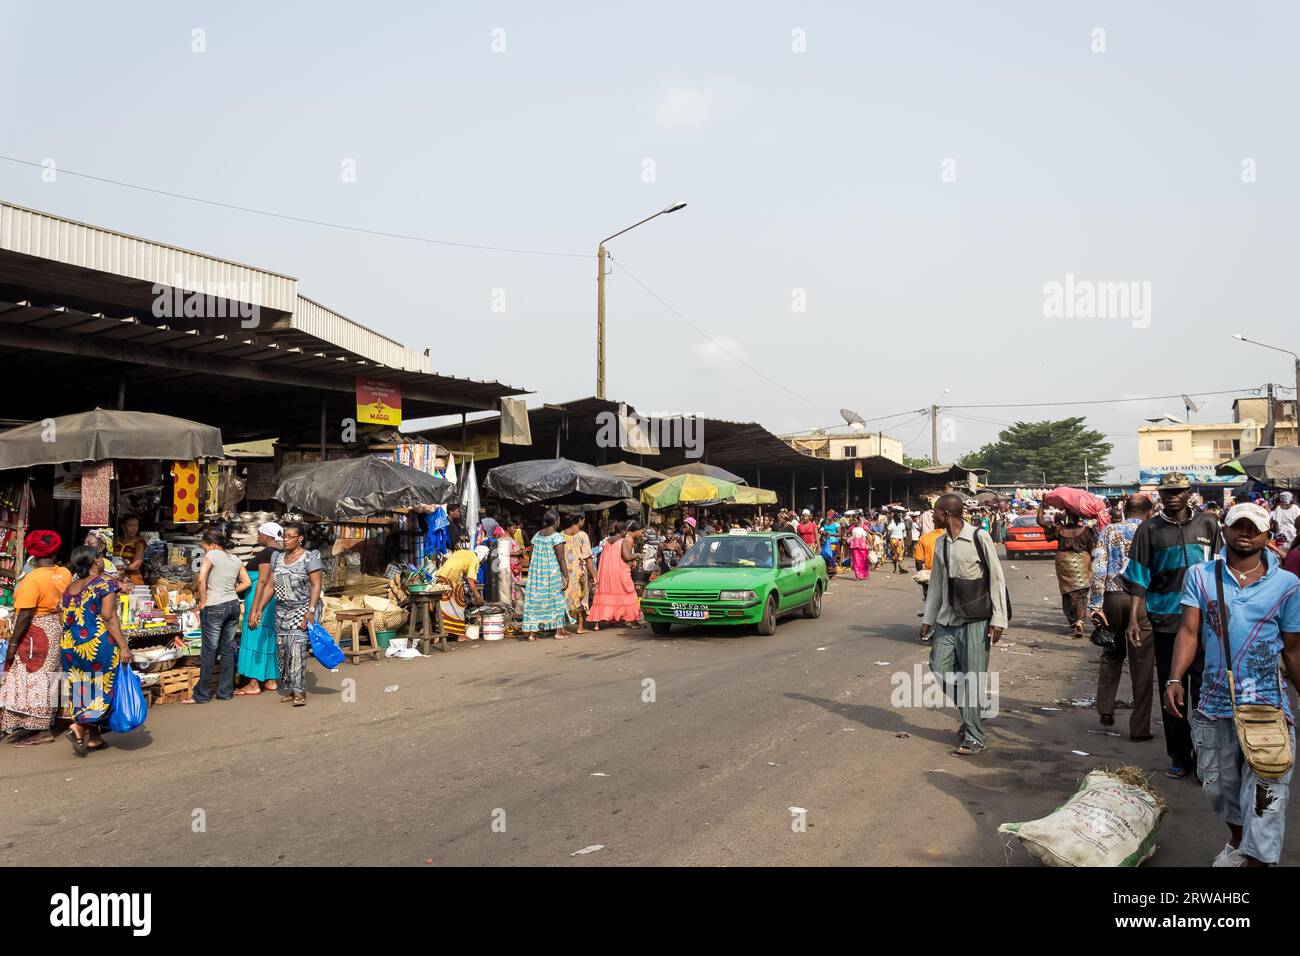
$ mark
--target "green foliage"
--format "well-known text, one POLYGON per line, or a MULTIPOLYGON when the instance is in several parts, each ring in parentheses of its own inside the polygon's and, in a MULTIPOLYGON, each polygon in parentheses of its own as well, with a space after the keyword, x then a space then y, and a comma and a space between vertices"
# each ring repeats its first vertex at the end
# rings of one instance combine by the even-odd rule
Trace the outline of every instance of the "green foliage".
POLYGON ((994 484, 1015 483, 1042 486, 1045 473, 1047 485, 1083 485, 1085 459, 1090 482, 1099 482, 1109 469, 1108 459, 1113 447, 1100 432, 1086 428, 1082 416, 1057 421, 1017 422, 1000 433, 997 440, 964 457, 960 463, 964 467, 990 469, 986 481, 994 484))
POLYGON ((909 468, 922 468, 931 466, 932 463, 929 457, 913 457, 905 454, 903 460, 904 465, 909 468))

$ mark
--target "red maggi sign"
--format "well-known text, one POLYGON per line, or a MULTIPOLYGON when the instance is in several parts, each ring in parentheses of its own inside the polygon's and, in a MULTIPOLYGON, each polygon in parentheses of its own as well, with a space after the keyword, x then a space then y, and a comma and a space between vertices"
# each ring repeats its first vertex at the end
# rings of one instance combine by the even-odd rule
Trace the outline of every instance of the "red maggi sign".
POLYGON ((358 377, 356 383, 357 424, 381 424, 395 427, 400 426, 402 419, 400 386, 396 383, 358 377))

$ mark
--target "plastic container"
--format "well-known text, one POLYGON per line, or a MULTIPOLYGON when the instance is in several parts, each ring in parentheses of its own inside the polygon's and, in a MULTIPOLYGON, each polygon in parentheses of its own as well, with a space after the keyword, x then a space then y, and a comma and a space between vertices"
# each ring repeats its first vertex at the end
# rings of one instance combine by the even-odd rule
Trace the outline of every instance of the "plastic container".
POLYGON ((379 647, 382 649, 387 649, 391 641, 397 636, 397 630, 380 630, 376 635, 379 647))
POLYGON ((481 623, 480 627, 482 639, 486 641, 496 641, 504 638, 506 627, 504 614, 486 614, 481 616, 481 623))

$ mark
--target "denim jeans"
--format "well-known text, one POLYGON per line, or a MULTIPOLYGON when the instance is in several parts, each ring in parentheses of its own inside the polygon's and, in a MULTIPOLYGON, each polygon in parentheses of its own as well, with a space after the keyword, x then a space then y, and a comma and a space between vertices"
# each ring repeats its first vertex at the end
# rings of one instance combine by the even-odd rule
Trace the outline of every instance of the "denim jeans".
POLYGON ((194 690, 193 697, 196 702, 208 702, 211 698, 212 670, 219 654, 221 661, 217 699, 228 700, 234 696, 234 679, 236 662, 235 641, 239 633, 240 619, 240 606, 238 601, 229 601, 214 606, 201 608, 202 643, 199 681, 194 690))

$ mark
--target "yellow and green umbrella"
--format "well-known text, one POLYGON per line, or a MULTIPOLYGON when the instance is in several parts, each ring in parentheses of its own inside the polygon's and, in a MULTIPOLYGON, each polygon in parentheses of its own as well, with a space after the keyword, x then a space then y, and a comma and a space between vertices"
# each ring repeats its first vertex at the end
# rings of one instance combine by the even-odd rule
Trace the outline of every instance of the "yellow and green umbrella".
POLYGON ((681 474, 648 486, 641 491, 641 501, 653 509, 662 509, 681 504, 694 504, 713 503, 733 499, 741 488, 730 482, 695 474, 681 474))
POLYGON ((725 503, 731 505, 748 505, 753 506, 775 504, 778 499, 776 492, 764 489, 747 486, 739 486, 735 496, 725 503))

